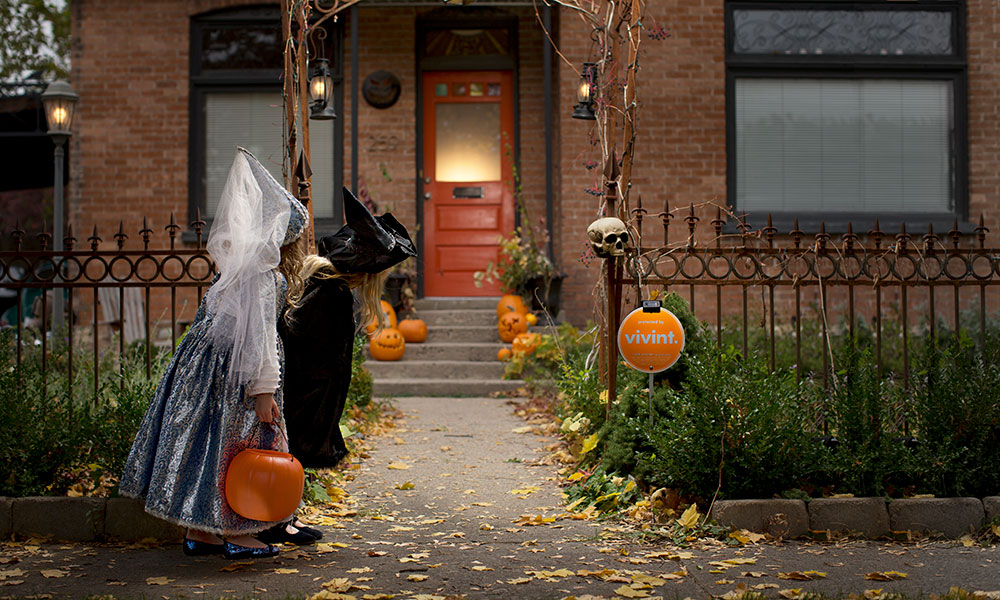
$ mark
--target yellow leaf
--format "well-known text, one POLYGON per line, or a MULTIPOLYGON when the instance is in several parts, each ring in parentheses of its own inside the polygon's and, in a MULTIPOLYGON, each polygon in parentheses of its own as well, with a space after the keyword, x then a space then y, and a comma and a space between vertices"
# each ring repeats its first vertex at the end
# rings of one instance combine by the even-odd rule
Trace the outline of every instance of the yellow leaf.
POLYGON ((541 490, 541 488, 536 486, 531 486, 521 489, 515 489, 510 491, 509 493, 517 495, 528 495, 532 493, 537 492, 541 490))
POLYGON ((246 568, 255 564, 254 560, 248 560, 244 561, 237 561, 224 566, 219 569, 220 572, 234 572, 242 570, 246 568))
POLYGON ((808 581, 816 579, 825 578, 827 574, 823 572, 813 571, 806 571, 802 572, 796 571, 790 572, 779 572, 776 576, 780 579, 787 580, 808 581))
POLYGON ((414 488, 415 484, 410 481, 407 481, 401 484, 396 484, 395 488, 399 490, 410 490, 414 488))
POLYGON ((732 580, 726 579, 722 579, 714 582, 715 584, 720 585, 726 585, 734 583, 734 581, 732 580))
POLYGON ((879 581, 890 581, 907 578, 907 574, 896 571, 885 571, 883 572, 870 572, 864 576, 866 580, 879 581))
POLYGON ((587 475, 583 473, 578 471, 569 476, 568 480, 572 482, 575 482, 585 478, 586 476, 587 475))
POLYGON ((322 584, 323 588, 332 592, 349 592, 353 585, 349 578, 335 578, 322 584))
POLYGON ((962 543, 964 547, 970 547, 974 545, 976 541, 969 535, 967 534, 960 537, 959 540, 962 543))
POLYGON ((512 433, 523 434, 530 433, 534 427, 530 425, 519 427, 511 430, 512 433))
POLYGON ((756 590, 777 589, 781 587, 777 584, 771 583, 763 583, 752 586, 752 589, 756 590))
POLYGON ((353 568, 346 571, 349 573, 356 574, 373 572, 372 571, 372 569, 368 567, 361 567, 357 568, 353 568))
POLYGON ((667 555, 667 559, 676 561, 692 559, 696 556, 691 552, 685 551, 670 553, 667 555))
POLYGON ((294 574, 299 573, 299 569, 287 568, 278 568, 273 571, 277 574, 294 574))
POLYGON ((61 578, 67 576, 70 572, 57 569, 49 569, 45 570, 40 570, 41 574, 46 578, 61 578))
POLYGON ((739 576, 743 577, 754 578, 761 578, 766 576, 765 572, 748 571, 744 572, 739 576))
POLYGON ((338 548, 348 548, 349 546, 348 544, 341 542, 335 542, 331 543, 331 546, 338 548))
POLYGON ((506 584, 516 585, 528 583, 533 579, 529 577, 523 577, 521 578, 517 578, 506 580, 506 584))
POLYGON ((6 579, 12 577, 19 577, 25 574, 23 570, 19 568, 13 568, 15 569, 0 570, 0 580, 6 579))
POLYGON ((801 588, 795 588, 793 589, 788 589, 780 590, 778 593, 781 597, 790 600, 799 600, 806 597, 801 588))
POLYGON ((584 439, 583 444, 581 450, 581 454, 585 454, 592 450, 596 447, 599 438, 597 433, 595 433, 590 436, 584 439))
POLYGON ((421 582, 426 580, 430 577, 427 575, 422 575, 412 574, 407 577, 407 581, 417 582, 421 582))
POLYGON ((397 470, 406 470, 411 468, 411 466, 403 463, 390 463, 387 467, 388 469, 397 470))
POLYGON ((476 571, 492 571, 495 569, 485 566, 481 565, 478 565, 471 567, 471 570, 476 571))
POLYGON ((726 559, 720 562, 727 565, 743 565, 756 564, 756 559, 752 558, 746 558, 740 557, 738 558, 726 559))
POLYGON ((174 581, 174 579, 170 579, 164 576, 159 577, 147 577, 146 580, 147 585, 166 585, 174 581))
POLYGON ((615 590, 615 594, 627 598, 646 598, 650 596, 649 592, 642 590, 637 590, 627 585, 623 585, 615 590))
POLYGON ((700 517, 695 504, 691 504, 677 521, 684 527, 690 529, 694 528, 697 524, 700 517))

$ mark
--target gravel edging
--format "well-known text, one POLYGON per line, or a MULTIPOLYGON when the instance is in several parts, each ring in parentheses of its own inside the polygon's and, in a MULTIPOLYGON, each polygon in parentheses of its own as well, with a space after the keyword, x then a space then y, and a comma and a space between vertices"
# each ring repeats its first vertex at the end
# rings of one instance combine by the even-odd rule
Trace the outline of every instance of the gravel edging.
MULTIPOLYGON (((990 496, 981 500, 976 498, 927 498, 907 499, 863 498, 824 498, 807 501, 780 499, 720 500, 712 508, 712 518, 723 525, 788 539, 820 534, 859 534, 863 537, 876 538, 903 532, 940 535, 951 539, 979 531, 983 525, 1000 518, 1000 496, 990 496)), ((183 529, 147 514, 141 501, 128 498, 0 497, 0 539, 46 537, 60 541, 139 541, 143 540, 178 541, 183 538, 183 529)))
POLYGON ((1000 496, 991 496, 981 500, 977 498, 924 498, 902 499, 868 498, 824 498, 807 501, 779 499, 765 500, 724 500, 716 502, 712 510, 712 517, 721 524, 751 531, 791 538, 811 535, 822 539, 833 534, 858 534, 867 538, 876 538, 903 532, 938 535, 948 538, 956 538, 977 532, 987 523, 1000 516, 1000 496))

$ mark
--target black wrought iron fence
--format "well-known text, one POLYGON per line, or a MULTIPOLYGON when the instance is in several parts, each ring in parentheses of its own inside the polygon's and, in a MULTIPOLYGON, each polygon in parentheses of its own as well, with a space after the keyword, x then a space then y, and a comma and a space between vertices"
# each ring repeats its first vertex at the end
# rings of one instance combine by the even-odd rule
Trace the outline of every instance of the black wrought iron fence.
MULTIPOLYGON (((777 362, 776 342, 794 339, 794 366, 800 380, 803 376, 803 322, 807 312, 818 321, 823 366, 811 375, 822 379, 823 386, 829 386, 832 330, 853 341, 859 324, 868 327, 874 339, 874 356, 880 377, 889 362, 902 364, 891 373, 908 389, 911 381, 911 336, 918 332, 933 344, 940 338, 942 326, 951 330, 949 335, 968 335, 985 348, 989 307, 998 303, 988 295, 988 288, 1000 284, 1000 248, 986 247, 987 230, 982 217, 971 231, 960 231, 957 221, 944 235, 937 235, 930 226, 924 234, 911 234, 904 225, 895 234, 880 229, 877 219, 869 230, 857 233, 850 224, 844 234, 831 235, 822 226, 815 234, 800 231, 797 222, 791 231, 781 232, 770 224, 755 230, 744 217, 736 219, 735 231, 728 234, 721 207, 716 209, 716 217, 705 224, 692 205, 683 211, 661 211, 662 245, 641 248, 637 253, 617 262, 609 260, 607 276, 609 331, 616 332, 624 315, 626 295, 636 304, 642 296, 639 286, 660 286, 683 295, 701 321, 714 322, 716 341, 721 347, 725 332, 747 355, 751 350, 766 352, 772 369, 793 366, 777 362), (894 337, 893 356, 886 357, 885 332, 890 328, 894 337), (752 348, 751 336, 759 342, 752 348)), ((612 395, 618 350, 614 334, 608 336, 607 370, 612 395)), ((640 207, 632 211, 632 226, 642 239, 643 219, 648 213, 640 207)))
POLYGON ((145 218, 137 236, 138 243, 131 243, 122 223, 113 235, 115 249, 101 249, 103 240, 96 226, 86 242, 89 247, 79 248, 71 229, 64 239, 64 251, 51 251, 52 234, 46 233, 35 234, 38 249, 26 249, 29 235, 18 226, 9 233, 12 249, 0 251, 0 286, 8 297, 3 326, 11 332, 15 349, 12 353, 19 372, 27 344, 41 347, 32 350, 40 353, 43 393, 50 374, 50 357, 55 346, 64 344, 65 372, 69 389, 73 388, 76 354, 88 345, 93 364, 94 396, 97 400, 102 354, 116 350, 124 384, 124 359, 127 343, 134 341, 142 344, 146 365, 146 376, 150 376, 155 326, 169 324, 169 344, 175 346, 186 314, 189 319, 215 273, 215 266, 204 246, 202 235, 205 223, 199 218, 190 225, 197 238, 193 247, 178 247, 177 240, 180 228, 172 217, 158 237, 145 218), (102 347, 102 337, 108 337, 107 346, 117 337, 117 348, 102 347), (65 307, 61 315, 54 313, 53 307, 61 304, 65 307), (113 336, 102 335, 102 331, 115 331, 113 336), (63 302, 57 302, 56 294, 62 296, 63 302))

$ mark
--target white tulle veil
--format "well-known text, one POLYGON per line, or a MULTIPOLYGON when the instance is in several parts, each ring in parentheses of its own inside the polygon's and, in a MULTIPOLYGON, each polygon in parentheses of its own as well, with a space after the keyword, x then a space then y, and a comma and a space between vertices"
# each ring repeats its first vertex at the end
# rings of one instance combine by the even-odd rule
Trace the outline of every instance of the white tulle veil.
POLYGON ((240 148, 231 167, 208 239, 207 248, 219 271, 219 278, 206 293, 206 307, 213 316, 209 333, 217 348, 231 347, 230 376, 236 378, 239 384, 249 384, 259 375, 267 361, 276 361, 275 279, 271 271, 279 266, 281 258, 280 249, 286 238, 291 210, 290 200, 297 203, 266 171, 249 152, 240 148), (263 176, 271 181, 259 181, 263 176))

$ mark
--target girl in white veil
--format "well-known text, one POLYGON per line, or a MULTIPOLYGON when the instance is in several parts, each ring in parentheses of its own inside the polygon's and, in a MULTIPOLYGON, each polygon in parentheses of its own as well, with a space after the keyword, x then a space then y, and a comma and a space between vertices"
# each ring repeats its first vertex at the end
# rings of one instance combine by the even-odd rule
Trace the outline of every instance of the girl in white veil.
POLYGON ((229 558, 275 556, 278 550, 253 536, 275 524, 246 519, 234 512, 225 500, 225 473, 231 458, 249 446, 288 451, 282 415, 283 353, 276 323, 286 304, 301 295, 303 284, 299 273, 303 252, 297 242, 309 219, 306 209, 280 185, 248 151, 240 147, 232 165, 209 236, 208 249, 219 272, 159 384, 132 447, 119 485, 122 495, 144 498, 146 512, 189 529, 183 546, 186 555, 223 554, 229 558))

